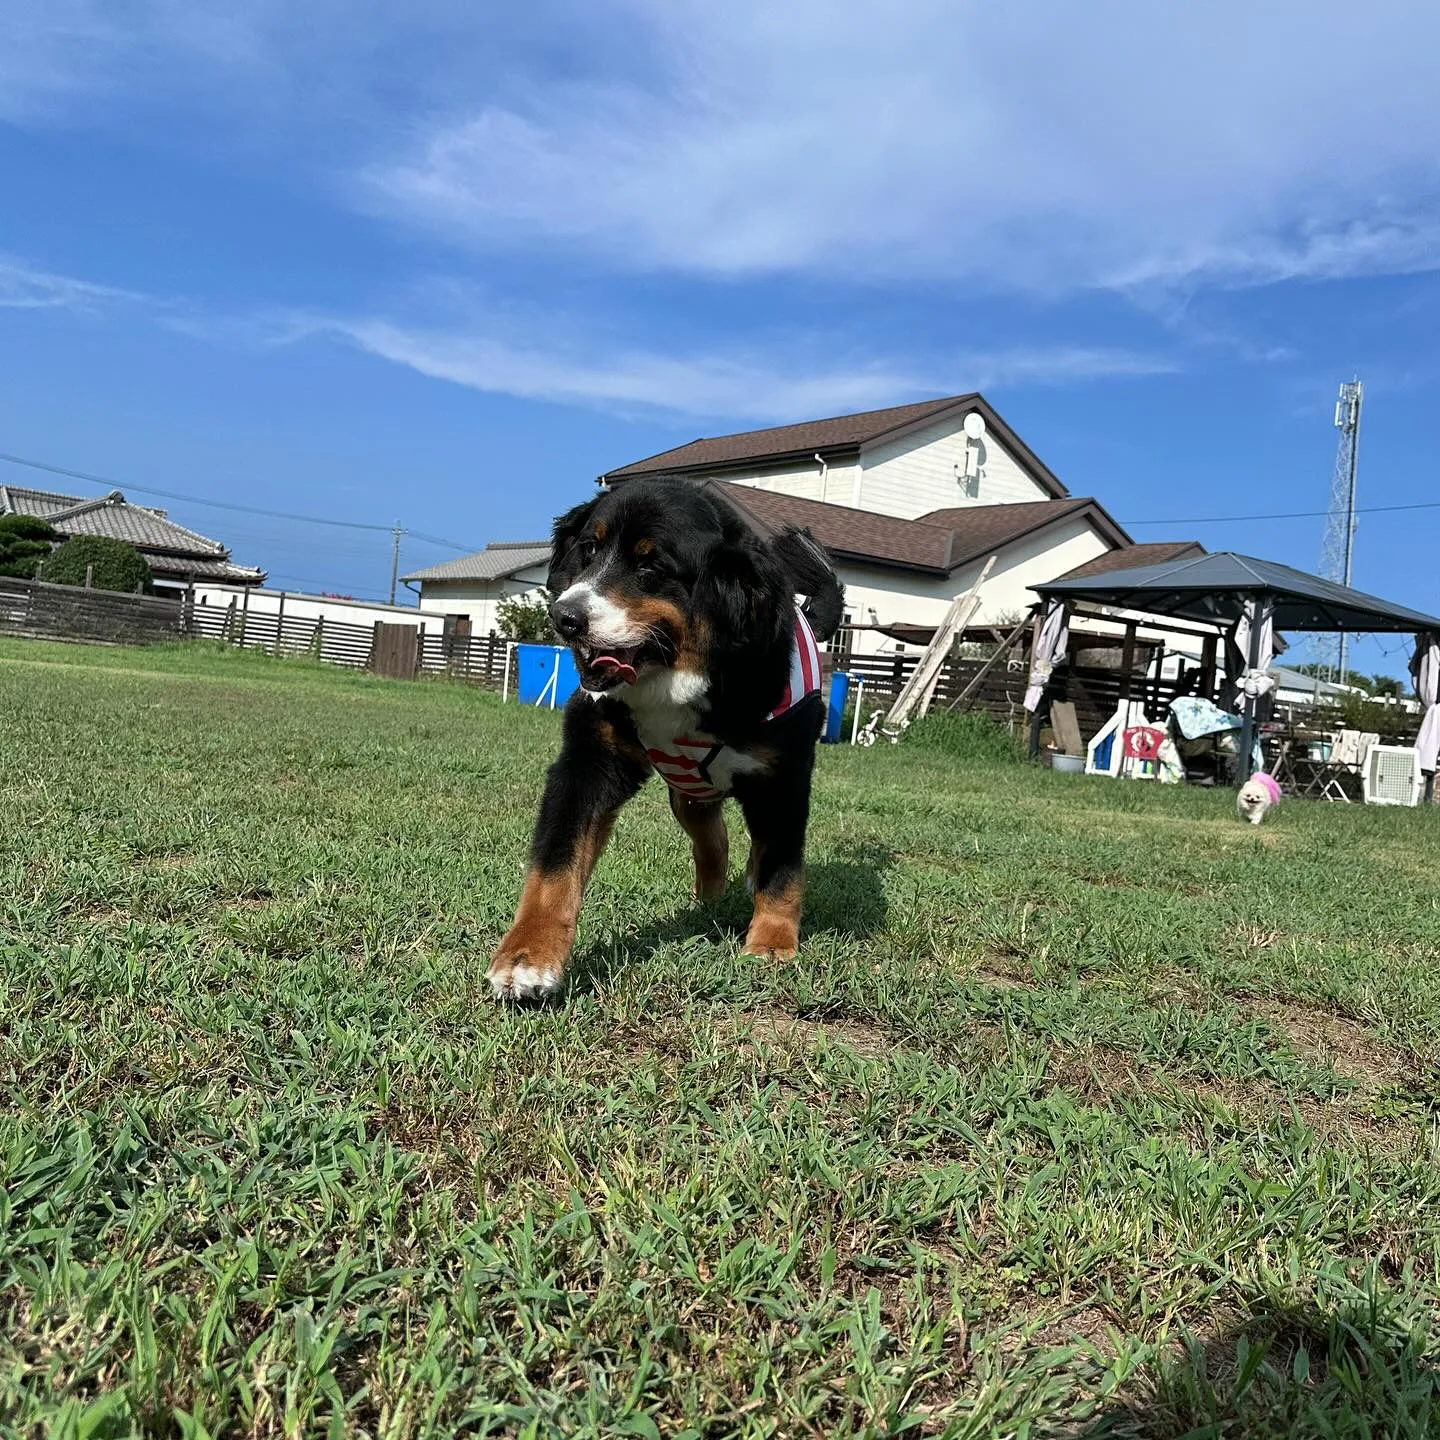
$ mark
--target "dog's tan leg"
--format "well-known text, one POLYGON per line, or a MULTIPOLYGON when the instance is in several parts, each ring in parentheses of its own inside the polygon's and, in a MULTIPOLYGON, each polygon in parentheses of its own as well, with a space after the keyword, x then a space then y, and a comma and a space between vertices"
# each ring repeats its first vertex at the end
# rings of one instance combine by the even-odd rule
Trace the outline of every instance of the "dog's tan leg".
POLYGON ((675 818, 690 838, 695 868, 694 897, 702 901, 713 901, 723 896, 728 880, 728 834, 723 814, 723 801, 696 801, 671 789, 670 805, 675 818))
POLYGON ((774 959, 791 959, 798 953, 800 923, 803 895, 803 873, 798 869, 775 877, 755 891, 753 916, 747 933, 743 954, 774 959))
POLYGON ((616 816, 613 811, 595 820, 577 839, 569 862, 547 869, 533 863, 528 872, 514 922, 502 940, 489 966, 488 977, 497 998, 538 999, 559 989, 572 946, 583 893, 591 873, 608 840, 616 816))

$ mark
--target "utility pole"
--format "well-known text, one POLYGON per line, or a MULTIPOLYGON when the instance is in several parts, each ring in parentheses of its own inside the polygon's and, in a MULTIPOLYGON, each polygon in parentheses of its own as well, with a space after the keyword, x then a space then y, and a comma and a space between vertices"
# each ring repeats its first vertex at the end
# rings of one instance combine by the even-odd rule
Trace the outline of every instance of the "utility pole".
POLYGON ((403 531, 398 518, 393 529, 392 558, 389 594, 389 603, 393 606, 396 602, 401 539, 403 531))

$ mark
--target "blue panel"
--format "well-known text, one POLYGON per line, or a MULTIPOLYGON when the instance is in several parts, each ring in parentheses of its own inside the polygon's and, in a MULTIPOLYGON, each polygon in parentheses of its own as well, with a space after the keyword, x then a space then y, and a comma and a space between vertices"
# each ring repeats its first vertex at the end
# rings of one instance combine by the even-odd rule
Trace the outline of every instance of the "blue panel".
POLYGON ((561 708, 579 686, 579 678, 571 652, 567 648, 530 644, 521 644, 516 646, 517 666, 517 696, 520 703, 551 705, 550 687, 557 668, 559 675, 554 696, 554 707, 561 708))
POLYGON ((843 716, 848 697, 850 677, 846 672, 835 671, 832 675, 828 701, 826 719, 822 737, 823 743, 840 743, 843 738, 843 716))

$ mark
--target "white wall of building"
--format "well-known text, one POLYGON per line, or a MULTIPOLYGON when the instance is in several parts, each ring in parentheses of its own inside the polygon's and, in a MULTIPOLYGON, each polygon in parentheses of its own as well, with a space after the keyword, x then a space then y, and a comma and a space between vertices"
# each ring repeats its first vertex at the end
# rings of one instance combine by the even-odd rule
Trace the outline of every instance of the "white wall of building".
POLYGON ((372 625, 377 622, 396 623, 426 623, 428 629, 434 629, 439 622, 436 616, 427 616, 414 606, 391 606, 381 603, 350 601, 329 597, 260 588, 197 583, 193 592, 193 604, 223 612, 233 603, 236 609, 255 615, 274 615, 280 613, 283 596, 283 612, 286 620, 323 618, 328 622, 362 625, 372 625))
MULTIPOLYGON (((995 624, 1008 616, 1024 614, 1038 599, 1029 586, 1054 579, 1108 551, 1110 547, 1083 517, 1075 517, 1001 549, 981 594, 981 605, 973 624, 995 624)), ((845 608, 856 624, 909 624, 932 626, 940 624, 953 600, 973 587, 988 557, 982 557, 944 578, 843 562, 836 567, 846 588, 845 608)), ((858 632, 854 646, 860 653, 894 648, 895 642, 877 632, 858 632)))
POLYGON ((482 636, 498 630, 498 606, 503 600, 534 595, 543 589, 548 569, 542 564, 498 581, 421 581, 421 610, 430 614, 455 614, 469 616, 472 635, 482 636))
POLYGON ((961 416, 954 416, 862 449, 857 508, 912 519, 935 510, 956 507, 1027 502, 1054 498, 1029 476, 992 432, 976 443, 981 474, 968 484, 965 478, 966 445, 961 416))
POLYGON ((822 467, 819 461, 725 473, 727 481, 795 496, 911 519, 941 508, 1027 502, 1054 498, 1028 474, 992 432, 976 443, 981 474, 972 480, 965 477, 967 440, 962 429, 963 416, 952 416, 863 449, 858 463, 822 467))
POLYGON ((812 500, 849 506, 853 501, 856 467, 852 464, 822 465, 820 461, 813 460, 782 468, 770 467, 724 474, 726 481, 812 500))

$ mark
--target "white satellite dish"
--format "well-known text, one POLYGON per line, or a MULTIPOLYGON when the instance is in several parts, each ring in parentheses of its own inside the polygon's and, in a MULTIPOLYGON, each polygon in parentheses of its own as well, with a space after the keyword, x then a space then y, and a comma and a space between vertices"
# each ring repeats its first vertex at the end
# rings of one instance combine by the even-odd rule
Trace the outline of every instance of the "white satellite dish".
POLYGON ((963 423, 964 434, 971 440, 980 440, 986 432, 986 424, 982 415, 978 412, 973 411, 965 416, 963 423))

